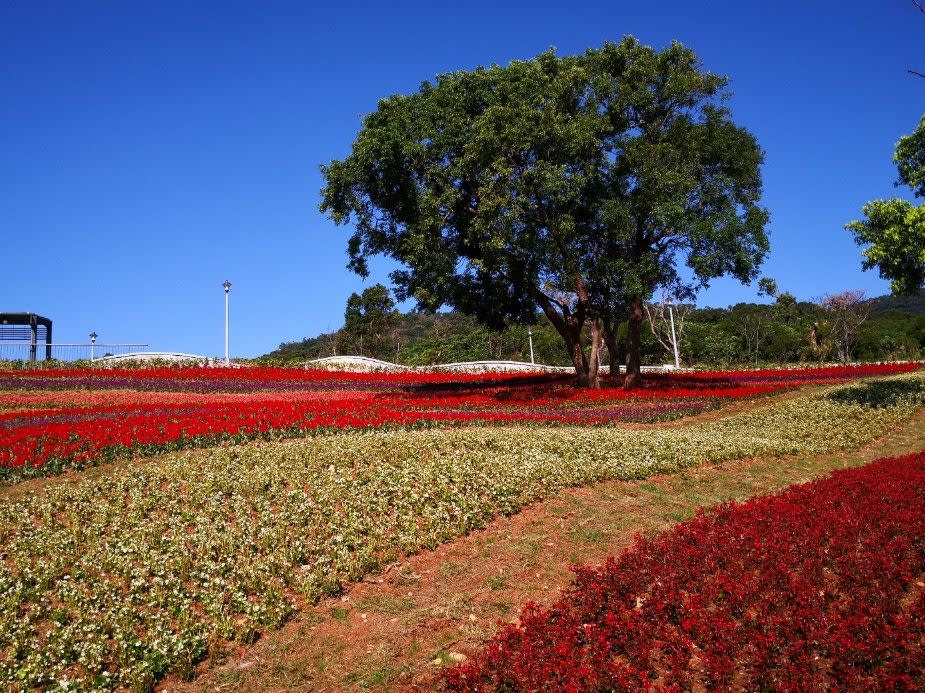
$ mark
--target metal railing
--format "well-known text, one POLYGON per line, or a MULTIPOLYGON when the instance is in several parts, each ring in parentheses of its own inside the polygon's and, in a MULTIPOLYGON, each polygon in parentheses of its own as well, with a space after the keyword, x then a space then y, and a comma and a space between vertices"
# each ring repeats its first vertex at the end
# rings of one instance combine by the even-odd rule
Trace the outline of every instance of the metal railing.
POLYGON ((120 343, 116 344, 100 343, 53 343, 49 345, 41 341, 34 344, 29 341, 8 341, 0 340, 0 361, 30 361, 30 356, 34 354, 38 361, 47 360, 46 356, 50 350, 51 359, 59 361, 97 360, 107 356, 116 356, 140 351, 147 348, 149 344, 133 343, 120 343))

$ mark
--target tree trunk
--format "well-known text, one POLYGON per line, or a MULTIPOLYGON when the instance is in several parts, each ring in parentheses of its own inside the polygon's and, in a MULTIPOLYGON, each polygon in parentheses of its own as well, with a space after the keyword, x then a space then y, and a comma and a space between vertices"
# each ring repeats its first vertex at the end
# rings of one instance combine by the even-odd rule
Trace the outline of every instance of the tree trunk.
POLYGON ((643 319, 643 303, 641 298, 632 300, 628 320, 626 376, 624 382, 624 389, 630 389, 642 386, 640 353, 641 345, 641 327, 643 319))
POLYGON ((595 389, 600 388, 599 369, 600 371, 600 352, 602 340, 601 334, 602 330, 600 319, 595 318, 590 321, 592 340, 590 355, 588 362, 588 387, 595 389))
POLYGON ((603 339, 608 351, 610 372, 611 377, 618 377, 620 368, 619 348, 617 342, 617 332, 619 323, 616 323, 610 320, 604 320, 602 324, 603 328, 603 339))
POLYGON ((571 329, 564 333, 560 331, 566 342, 567 348, 576 373, 578 387, 595 387, 596 373, 594 379, 591 378, 590 368, 590 364, 580 342, 580 327, 576 328, 570 325, 571 329))
POLYGON ((563 315, 554 308, 549 298, 536 287, 532 287, 531 293, 564 341, 576 372, 577 386, 595 388, 600 387, 596 365, 592 376, 591 365, 581 345, 581 333, 587 313, 585 309, 563 315))

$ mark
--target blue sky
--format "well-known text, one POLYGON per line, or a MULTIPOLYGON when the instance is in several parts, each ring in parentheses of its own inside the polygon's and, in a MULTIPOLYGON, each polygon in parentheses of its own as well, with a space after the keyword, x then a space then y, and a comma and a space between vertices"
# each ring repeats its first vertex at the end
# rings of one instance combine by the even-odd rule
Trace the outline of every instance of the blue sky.
MULTIPOLYGON (((382 96, 410 92, 437 73, 531 57, 552 46, 567 55, 631 34, 657 48, 676 38, 696 51, 708 69, 731 76, 733 118, 754 132, 766 153, 764 202, 771 214, 771 254, 764 271, 803 300, 854 287, 879 295, 888 288, 874 273, 860 271, 860 252, 843 228, 869 199, 896 196, 892 149, 899 136, 912 131, 925 109, 925 80, 907 75, 908 67, 925 71, 925 18, 909 0, 734 2, 493 2, 443 3, 35 2, 8 0, 0 5, 0 224, 5 252, 0 281, 0 311, 33 311, 54 319, 56 342, 82 341, 94 329, 102 342, 147 342, 155 349, 219 355, 224 349, 223 279, 232 281, 232 354, 246 356, 264 354, 280 343, 340 327, 348 294, 388 277, 388 264, 376 262, 366 283, 345 269, 348 230, 335 227, 317 211, 320 164, 346 155, 361 121, 382 96)), ((722 306, 757 297, 755 288, 720 280, 698 298, 700 304, 722 306)))

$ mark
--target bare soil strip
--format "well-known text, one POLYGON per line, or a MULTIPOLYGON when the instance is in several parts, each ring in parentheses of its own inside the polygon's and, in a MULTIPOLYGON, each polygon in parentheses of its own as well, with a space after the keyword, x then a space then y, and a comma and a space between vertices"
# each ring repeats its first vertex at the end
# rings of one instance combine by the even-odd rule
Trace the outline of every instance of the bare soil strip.
POLYGON ((890 435, 854 451, 815 457, 759 458, 698 467, 681 473, 632 482, 613 482, 564 491, 555 498, 531 505, 513 517, 499 519, 487 528, 396 564, 379 576, 371 576, 342 595, 304 609, 292 622, 249 647, 229 647, 222 656, 201 664, 198 678, 189 684, 171 678, 161 683, 160 690, 205 691, 299 691, 434 690, 442 667, 467 657, 495 632, 499 621, 515 621, 525 601, 551 604, 571 581, 570 564, 595 564, 628 546, 637 532, 657 532, 691 516, 700 507, 770 492, 827 474, 834 469, 860 465, 877 458, 925 449, 925 412, 920 411, 890 435))

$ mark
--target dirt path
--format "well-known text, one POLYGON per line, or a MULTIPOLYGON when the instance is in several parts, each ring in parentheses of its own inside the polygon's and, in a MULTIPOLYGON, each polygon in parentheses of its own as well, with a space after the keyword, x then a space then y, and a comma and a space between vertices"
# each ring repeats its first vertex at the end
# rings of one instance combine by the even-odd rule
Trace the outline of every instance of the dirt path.
POLYGON ((596 563, 628 546, 637 532, 656 532, 692 515, 696 508, 768 492, 826 474, 833 469, 862 464, 876 458, 925 449, 925 409, 887 437, 852 452, 817 457, 763 458, 704 466, 639 482, 613 482, 561 492, 556 498, 535 504, 512 517, 500 519, 485 529, 409 559, 331 599, 302 610, 292 622, 251 646, 227 650, 222 661, 203 662, 198 679, 188 684, 170 678, 161 685, 162 690, 205 691, 282 691, 433 690, 444 665, 464 659, 496 631, 498 621, 514 621, 527 600, 549 605, 570 582, 570 564, 596 563))

